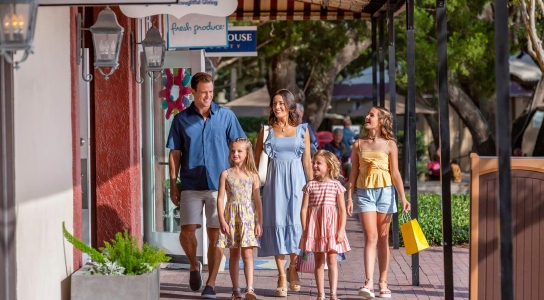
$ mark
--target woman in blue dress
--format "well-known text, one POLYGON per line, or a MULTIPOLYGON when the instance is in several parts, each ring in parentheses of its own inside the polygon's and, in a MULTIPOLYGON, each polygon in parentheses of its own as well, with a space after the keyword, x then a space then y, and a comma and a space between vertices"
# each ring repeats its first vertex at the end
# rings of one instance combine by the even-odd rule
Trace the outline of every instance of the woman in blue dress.
POLYGON ((258 165, 263 147, 266 153, 270 158, 266 183, 263 188, 263 231, 260 239, 261 247, 258 252, 258 257, 274 256, 279 274, 276 292, 276 297, 287 297, 287 282, 292 291, 300 291, 300 281, 296 270, 296 266, 299 250, 298 246, 302 235, 302 229, 300 215, 303 195, 302 190, 308 179, 313 179, 313 174, 311 162, 310 137, 306 124, 299 124, 299 118, 303 118, 296 111, 296 104, 293 94, 285 88, 276 92, 270 103, 270 113, 267 130, 269 130, 267 140, 263 141, 263 129, 259 132, 255 152, 255 158, 258 165), (290 264, 288 269, 284 272, 285 255, 290 255, 290 264))

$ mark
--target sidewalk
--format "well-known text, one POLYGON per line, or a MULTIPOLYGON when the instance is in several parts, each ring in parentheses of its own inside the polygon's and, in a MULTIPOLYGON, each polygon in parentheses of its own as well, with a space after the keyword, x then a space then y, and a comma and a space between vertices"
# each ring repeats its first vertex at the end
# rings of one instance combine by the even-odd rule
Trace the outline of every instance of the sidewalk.
MULTIPOLYGON (((388 277, 389 286, 392 292, 392 299, 444 299, 443 288, 443 261, 441 248, 430 248, 420 253, 420 286, 411 286, 411 257, 405 255, 405 250, 402 248, 397 250, 392 249, 388 277)), ((363 237, 358 220, 348 217, 347 228, 347 235, 353 250, 347 254, 347 260, 339 263, 339 272, 338 295, 340 299, 362 299, 357 295, 358 287, 364 283, 363 268, 363 237)), ((255 270, 254 286, 259 299, 291 299, 312 300, 316 298, 317 292, 313 275, 305 273, 301 275, 302 288, 300 292, 289 292, 288 297, 274 297, 276 287, 277 275, 277 270, 255 270)), ((161 269, 161 299, 200 299, 200 293, 193 293, 188 286, 189 270, 173 270, 161 269)), ((468 299, 468 274, 469 250, 462 248, 454 248, 453 251, 455 299, 468 299)), ((228 269, 218 275, 216 291, 218 299, 230 299, 231 285, 228 269)), ((376 263, 376 271, 374 276, 376 294, 378 291, 378 267, 376 263)), ((241 270, 240 275, 240 281, 245 288, 245 279, 241 270)), ((273 258, 266 258, 266 265, 272 265, 273 258)), ((326 279, 326 295, 328 300, 328 283, 326 279)), ((203 273, 203 280, 207 280, 207 272, 203 273)), ((254 258, 263 262, 261 258, 254 258)))

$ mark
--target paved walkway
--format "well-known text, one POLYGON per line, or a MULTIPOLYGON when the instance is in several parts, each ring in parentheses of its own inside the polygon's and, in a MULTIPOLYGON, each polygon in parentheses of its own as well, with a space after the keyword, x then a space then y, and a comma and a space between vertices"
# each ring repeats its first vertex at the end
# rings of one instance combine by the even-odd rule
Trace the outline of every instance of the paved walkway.
MULTIPOLYGON (((398 250, 391 250, 391 259, 388 280, 392 293, 393 299, 444 299, 443 288, 443 261, 441 248, 430 248, 420 253, 420 286, 411 286, 411 257, 405 255, 405 250, 402 248, 398 250)), ((353 250, 347 254, 347 260, 339 263, 339 285, 338 294, 340 299, 362 299, 357 295, 358 287, 364 282, 363 269, 363 237, 358 220, 348 217, 347 228, 347 235, 353 250)), ((316 298, 317 292, 313 275, 305 273, 301 275, 302 288, 300 292, 289 292, 287 298, 274 297, 277 278, 277 270, 256 270, 254 279, 256 292, 260 299, 297 299, 312 300, 316 298)), ((161 299, 200 299, 200 293, 193 293, 188 286, 189 270, 173 270, 161 269, 161 299)), ((468 249, 460 248, 453 249, 455 299, 468 299, 468 270, 469 254, 468 249)), ((231 285, 229 274, 227 270, 218 274, 216 291, 218 299, 230 299, 231 285)), ((243 271, 240 271, 240 282, 244 282, 243 271)), ((375 280, 377 283, 378 276, 376 264, 375 280)), ((207 272, 202 275, 206 281, 207 272)), ((376 283, 374 291, 378 291, 376 283)), ((326 290, 328 300, 328 287, 326 290)), ((328 286, 328 282, 324 284, 328 286)))

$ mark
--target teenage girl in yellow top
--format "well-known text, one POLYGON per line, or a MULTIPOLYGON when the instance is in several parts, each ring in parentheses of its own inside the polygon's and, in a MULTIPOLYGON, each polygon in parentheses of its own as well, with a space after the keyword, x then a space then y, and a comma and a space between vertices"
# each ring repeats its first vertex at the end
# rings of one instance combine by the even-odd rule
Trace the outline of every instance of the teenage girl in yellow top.
POLYGON ((387 282, 387 274, 389 262, 389 252, 388 239, 391 217, 397 210, 395 200, 395 187, 402 202, 403 212, 410 211, 410 203, 406 200, 403 183, 398 167, 398 150, 392 128, 393 115, 386 109, 374 106, 366 116, 364 130, 366 134, 363 138, 358 140, 353 144, 352 153, 352 161, 353 165, 349 180, 348 194, 346 202, 347 213, 351 216, 353 212, 358 213, 365 236, 364 265, 366 277, 365 284, 359 288, 359 295, 368 298, 375 298, 373 277, 376 255, 376 245, 378 249, 379 271, 379 298, 390 298, 391 294, 387 282))

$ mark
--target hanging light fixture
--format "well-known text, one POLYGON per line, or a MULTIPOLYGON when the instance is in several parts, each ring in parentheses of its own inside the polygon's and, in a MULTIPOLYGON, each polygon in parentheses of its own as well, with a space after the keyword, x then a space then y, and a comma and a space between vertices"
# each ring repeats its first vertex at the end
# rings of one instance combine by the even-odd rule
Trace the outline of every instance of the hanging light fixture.
POLYGON ((17 69, 19 63, 25 61, 30 53, 32 53, 32 45, 36 20, 38 4, 38 0, 0 0, 0 19, 1 23, 0 30, 0 56, 3 55, 8 62, 12 64, 17 69), (20 61, 14 62, 13 57, 14 53, 19 50, 25 52, 20 61))
POLYGON ((144 58, 145 66, 145 70, 151 78, 155 78, 154 72, 163 72, 164 61, 166 49, 166 43, 163 39, 159 31, 156 27, 152 27, 147 31, 145 39, 141 42, 143 49, 144 58))
POLYGON ((119 25, 115 13, 107 5, 106 9, 102 10, 98 15, 96 23, 89 28, 92 34, 95 53, 95 64, 94 62, 95 69, 98 69, 101 74, 104 75, 106 80, 119 66, 118 61, 120 51, 120 47, 124 32, 124 28, 119 25), (110 72, 106 74, 103 72, 102 67, 110 67, 110 72))
MULTIPOLYGON (((96 23, 89 28, 81 28, 81 17, 79 14, 77 18, 78 30, 78 42, 82 42, 81 33, 83 30, 87 30, 91 31, 94 46, 95 58, 94 67, 108 80, 109 76, 119 67, 118 61, 122 39, 123 38, 124 28, 119 25, 115 14, 108 6, 98 14, 96 23), (102 68, 110 68, 109 72, 106 74, 102 68)), ((83 76, 85 81, 89 81, 93 79, 91 73, 83 76)), ((82 55, 79 56, 82 60, 82 55)))

